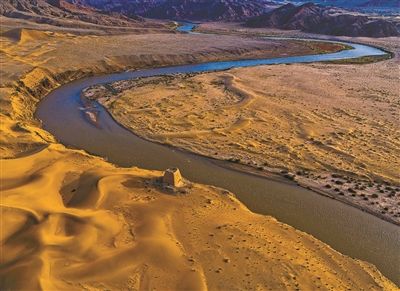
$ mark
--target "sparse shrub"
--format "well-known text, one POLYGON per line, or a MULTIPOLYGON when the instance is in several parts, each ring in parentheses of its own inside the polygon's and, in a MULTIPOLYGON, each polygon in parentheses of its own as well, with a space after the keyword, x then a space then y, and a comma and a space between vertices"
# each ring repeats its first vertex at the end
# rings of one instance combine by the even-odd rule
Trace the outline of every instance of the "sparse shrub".
POLYGON ((294 175, 286 174, 283 176, 288 179, 293 181, 294 179, 294 175))
POLYGON ((238 158, 229 158, 228 161, 235 163, 239 163, 240 161, 240 159, 238 158))

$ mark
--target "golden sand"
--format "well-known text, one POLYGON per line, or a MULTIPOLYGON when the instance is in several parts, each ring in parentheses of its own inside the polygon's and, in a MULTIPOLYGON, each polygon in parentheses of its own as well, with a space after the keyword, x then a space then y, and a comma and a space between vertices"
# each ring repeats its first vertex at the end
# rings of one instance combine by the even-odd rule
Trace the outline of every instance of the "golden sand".
MULTIPOLYGON (((207 289, 316 289, 345 289, 392 290, 397 288, 373 266, 342 255, 323 243, 272 218, 251 213, 227 191, 209 186, 193 184, 188 181, 173 194, 162 189, 156 180, 163 173, 134 168, 122 169, 80 151, 67 149, 55 142, 51 135, 40 128, 40 124, 32 117, 37 102, 48 92, 63 83, 89 74, 120 70, 137 65, 136 60, 148 60, 142 66, 157 62, 150 56, 155 53, 147 41, 154 38, 154 42, 172 45, 178 36, 149 35, 144 38, 140 36, 79 36, 60 33, 22 31, 20 39, 1 37, 1 150, 2 156, 0 182, 1 188, 1 249, 0 290, 72 290, 207 289), (148 57, 138 57, 141 51, 147 52, 148 57)), ((179 57, 184 51, 206 57, 208 51, 204 47, 204 37, 200 37, 191 52, 187 47, 177 52, 173 61, 188 61, 187 57, 179 57)), ((229 39, 225 47, 238 46, 235 39, 229 39)), ((220 58, 217 48, 213 58, 220 58)), ((158 56, 159 61, 168 58, 158 56)))
MULTIPOLYGON (((140 68, 202 62, 216 60, 225 60, 243 58, 272 57, 290 54, 302 54, 313 53, 316 48, 296 42, 292 43, 277 41, 266 42, 259 40, 244 39, 239 37, 227 36, 195 35, 164 33, 155 32, 146 34, 119 34, 107 35, 85 34, 81 31, 74 34, 60 30, 55 31, 28 29, 12 23, 8 19, 3 26, 0 39, 1 47, 0 61, 1 67, 0 76, 1 80, 0 95, 0 113, 5 120, 4 124, 6 128, 1 132, 0 153, 1 157, 11 157, 36 148, 41 138, 34 143, 30 142, 29 133, 34 131, 42 135, 47 135, 36 129, 29 127, 32 123, 32 115, 38 101, 54 88, 69 81, 91 75, 140 68), (20 137, 16 142, 15 135, 20 137)), ((333 51, 341 47, 332 47, 333 51)))
MULTIPOLYGON (((256 168, 260 173, 267 172, 280 173, 306 186, 313 187, 339 199, 367 210, 392 222, 400 223, 400 177, 399 173, 400 163, 400 135, 398 94, 400 87, 397 76, 392 73, 398 69, 398 58, 387 61, 364 65, 338 65, 314 64, 282 65, 235 69, 223 72, 175 77, 158 77, 133 81, 121 81, 113 84, 115 94, 102 87, 94 88, 99 92, 95 94, 119 122, 141 136, 151 140, 168 144, 217 159, 233 161, 256 168)), ((398 53, 399 47, 392 47, 398 53)))
POLYGON ((372 266, 346 257, 310 236, 279 222, 272 218, 251 213, 227 191, 208 186, 193 184, 189 182, 175 194, 163 191, 155 180, 163 174, 135 168, 121 169, 83 153, 66 149, 59 145, 51 145, 39 152, 15 159, 3 160, 1 181, 2 193, 1 207, 2 211, 2 259, 1 282, 2 289, 15 290, 43 290, 100 289, 124 290, 131 289, 195 290, 214 289, 257 288, 274 290, 289 289, 351 289, 388 290, 396 288, 372 266))

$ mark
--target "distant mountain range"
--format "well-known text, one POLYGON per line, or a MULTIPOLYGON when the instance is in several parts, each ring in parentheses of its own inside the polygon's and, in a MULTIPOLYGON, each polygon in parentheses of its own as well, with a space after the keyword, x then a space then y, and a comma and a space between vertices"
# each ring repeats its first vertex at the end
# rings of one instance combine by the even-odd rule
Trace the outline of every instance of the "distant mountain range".
POLYGON ((201 20, 224 21, 238 21, 246 19, 250 17, 261 15, 261 14, 277 7, 276 3, 271 1, 251 0, 246 1, 236 0, 168 0, 144 13, 143 16, 154 18, 179 19, 201 20))
POLYGON ((400 0, 311 0, 307 1, 301 0, 64 0, 74 4, 92 7, 104 11, 121 13, 129 17, 133 17, 137 15, 145 17, 156 18, 173 19, 231 21, 240 21, 250 17, 257 16, 288 3, 299 5, 309 2, 326 6, 331 6, 352 9, 374 11, 378 11, 383 10, 392 14, 396 13, 400 14, 400 0))
POLYGON ((239 0, 66 0, 76 4, 93 7, 110 12, 117 12, 129 16, 140 15, 146 17, 162 19, 177 19, 200 20, 208 20, 239 21, 251 17, 256 16, 279 6, 276 2, 265 0, 249 0, 245 1, 239 0))
POLYGON ((139 24, 144 21, 142 18, 137 16, 133 17, 127 17, 121 14, 112 14, 88 5, 82 5, 75 3, 71 3, 64 0, 0 0, 0 14, 7 17, 25 19, 39 23, 43 23, 53 25, 69 27, 75 27, 84 25, 84 23, 108 26, 119 26, 126 27, 139 24))
MULTIPOLYGON (((95 24, 113 26, 136 26, 145 20, 141 17, 163 19, 205 21, 244 21, 248 27, 270 27, 274 28, 300 30, 308 32, 332 35, 363 36, 379 37, 399 35, 399 25, 384 18, 374 18, 354 13, 338 8, 307 3, 302 5, 295 5, 291 3, 280 5, 276 1, 264 0, 143 0, 1 0, 0 5, 0 14, 9 17, 28 19, 38 22, 61 26, 75 25, 73 20, 95 24)), ((386 0, 357 0, 353 1, 333 0, 320 0, 315 2, 320 2, 326 4, 351 2, 355 5, 395 5, 398 1, 386 0)))
POLYGON ((90 22, 103 22, 94 15, 99 12, 105 15, 122 15, 121 20, 125 17, 123 23, 130 19, 138 20, 140 16, 151 18, 166 19, 182 19, 204 21, 240 21, 251 17, 256 16, 280 6, 274 2, 266 0, 249 0, 245 1, 239 0, 2 0, 0 3, 0 13, 6 16, 26 18, 35 16, 40 21, 44 22, 47 20, 38 18, 49 16, 85 19, 90 18, 90 22))
POLYGON ((399 29, 393 22, 381 19, 375 19, 367 16, 352 14, 343 10, 321 6, 312 3, 308 3, 298 6, 289 3, 274 10, 259 16, 248 19, 246 25, 250 27, 269 27, 288 30, 299 30, 307 32, 331 35, 350 36, 362 36, 377 37, 396 36, 400 35, 399 29))
POLYGON ((114 12, 123 14, 129 17, 134 17, 138 15, 144 15, 148 11, 166 2, 166 0, 65 0, 72 4, 93 7, 97 9, 109 12, 114 12))

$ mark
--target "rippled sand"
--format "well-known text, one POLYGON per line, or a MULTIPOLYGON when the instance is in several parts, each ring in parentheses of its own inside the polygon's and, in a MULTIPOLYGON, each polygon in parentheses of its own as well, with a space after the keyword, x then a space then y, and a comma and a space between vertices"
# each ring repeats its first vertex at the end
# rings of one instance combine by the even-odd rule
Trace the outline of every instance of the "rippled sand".
POLYGON ((174 194, 164 191, 156 181, 163 173, 134 168, 125 169, 116 167, 103 160, 79 151, 68 149, 57 143, 51 135, 40 128, 39 122, 32 117, 36 104, 48 92, 63 83, 94 73, 110 72, 137 66, 147 66, 162 60, 187 62, 189 52, 203 59, 218 58, 228 51, 237 51, 237 39, 231 38, 220 48, 213 49, 202 46, 204 38, 171 35, 115 36, 72 35, 59 32, 20 30, 1 38, 1 134, 0 147, 2 156, 0 177, 1 193, 1 249, 0 290, 54 290, 199 289, 232 289, 236 288, 261 289, 341 289, 393 290, 395 286, 370 265, 339 254, 323 243, 272 218, 251 213, 227 191, 209 186, 193 184, 188 182, 174 194), (183 56, 185 49, 175 52, 175 57, 159 56, 152 58, 158 48, 153 43, 161 43, 172 51, 177 48, 171 44, 181 37, 191 41, 192 48, 183 56))
MULTIPOLYGON (((145 138, 179 147, 197 153, 254 167, 260 172, 274 172, 295 180, 302 184, 367 210, 392 222, 400 223, 400 178, 399 173, 400 137, 398 93, 400 88, 396 72, 399 63, 397 57, 391 60, 372 64, 358 65, 297 64, 235 69, 227 71, 190 76, 167 77, 118 82, 113 84, 113 94, 106 88, 95 88, 100 91, 96 95, 119 122, 145 138)), ((399 47, 388 41, 387 46, 399 53, 399 47)))
POLYGON ((1 181, 2 193, 2 266, 0 283, 3 289, 14 290, 128 289, 228 289, 243 288, 288 289, 339 288, 362 289, 390 289, 395 287, 370 265, 345 257, 312 237, 278 222, 273 218, 254 214, 249 211, 229 193, 224 190, 188 182, 175 194, 163 191, 155 181, 162 173, 136 169, 119 169, 99 159, 54 144, 42 151, 16 159, 3 160, 1 181))

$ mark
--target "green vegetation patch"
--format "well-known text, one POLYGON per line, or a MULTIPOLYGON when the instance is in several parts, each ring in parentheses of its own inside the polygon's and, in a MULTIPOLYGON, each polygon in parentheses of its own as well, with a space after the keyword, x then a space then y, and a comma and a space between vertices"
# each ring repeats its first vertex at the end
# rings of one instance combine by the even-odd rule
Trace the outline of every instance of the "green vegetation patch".
POLYGON ((386 60, 390 59, 394 57, 394 53, 390 52, 388 52, 384 55, 374 56, 367 56, 356 58, 339 60, 327 61, 323 63, 332 64, 368 64, 386 60))
POLYGON ((306 45, 316 53, 319 54, 323 54, 336 52, 345 50, 349 50, 353 48, 349 45, 334 42, 314 41, 301 41, 306 43, 306 45))

